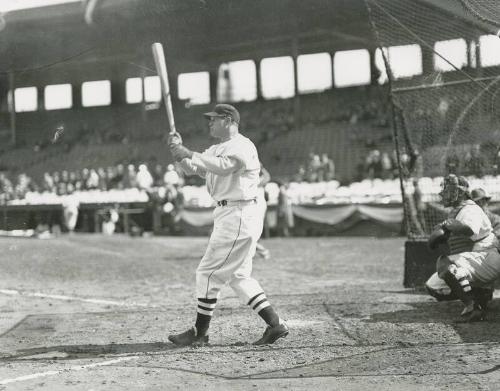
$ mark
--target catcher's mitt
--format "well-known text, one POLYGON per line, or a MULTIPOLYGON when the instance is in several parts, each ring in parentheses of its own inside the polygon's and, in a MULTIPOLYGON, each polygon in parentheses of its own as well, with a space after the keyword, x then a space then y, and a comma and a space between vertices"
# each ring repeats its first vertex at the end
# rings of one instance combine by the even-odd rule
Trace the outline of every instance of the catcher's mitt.
POLYGON ((431 234, 428 240, 428 244, 429 248, 433 250, 438 248, 439 245, 442 244, 446 243, 450 235, 449 231, 442 230, 444 229, 440 227, 437 227, 431 234))

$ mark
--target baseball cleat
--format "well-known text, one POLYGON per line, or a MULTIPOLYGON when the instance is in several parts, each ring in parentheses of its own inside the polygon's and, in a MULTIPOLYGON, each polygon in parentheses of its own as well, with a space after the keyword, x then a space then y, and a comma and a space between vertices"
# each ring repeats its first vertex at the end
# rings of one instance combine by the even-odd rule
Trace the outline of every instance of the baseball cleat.
POLYGON ((178 346, 192 346, 201 347, 208 343, 208 335, 200 336, 196 336, 196 331, 194 327, 193 327, 182 333, 174 335, 169 335, 168 340, 178 346))
POLYGON ((468 307, 467 306, 461 314, 462 319, 461 319, 460 323, 469 323, 474 322, 481 321, 485 320, 486 312, 486 311, 482 309, 479 305, 475 304, 470 311, 468 307))
POLYGON ((258 340, 253 343, 255 345, 259 345, 272 344, 280 338, 286 337, 289 333, 289 329, 285 323, 282 323, 274 327, 268 326, 265 331, 262 337, 258 340))

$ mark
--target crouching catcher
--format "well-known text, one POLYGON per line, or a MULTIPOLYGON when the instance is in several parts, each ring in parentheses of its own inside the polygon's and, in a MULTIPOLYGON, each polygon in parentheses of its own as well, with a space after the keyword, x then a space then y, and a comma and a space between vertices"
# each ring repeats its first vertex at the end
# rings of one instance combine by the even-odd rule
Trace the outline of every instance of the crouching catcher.
POLYGON ((465 321, 471 322, 484 319, 487 304, 491 300, 493 291, 493 284, 500 274, 500 255, 498 249, 498 241, 494 233, 489 219, 482 209, 476 203, 470 199, 469 184, 465 178, 454 175, 449 175, 444 178, 440 195, 444 206, 452 208, 447 219, 436 227, 430 236, 428 243, 431 249, 438 249, 442 255, 438 257, 435 274, 425 283, 430 294, 440 300, 449 300, 458 299, 463 302, 464 308, 461 314, 465 321))

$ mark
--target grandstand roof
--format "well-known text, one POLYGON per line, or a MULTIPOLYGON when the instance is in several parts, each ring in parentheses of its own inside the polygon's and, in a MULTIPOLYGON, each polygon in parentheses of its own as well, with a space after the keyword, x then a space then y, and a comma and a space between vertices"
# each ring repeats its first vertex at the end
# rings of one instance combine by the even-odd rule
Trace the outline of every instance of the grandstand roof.
POLYGON ((43 66, 57 59, 66 59, 83 52, 77 59, 104 60, 118 56, 140 61, 142 56, 150 56, 150 43, 160 41, 167 45, 169 55, 195 63, 246 58, 273 55, 290 54, 292 46, 300 52, 323 50, 335 50, 369 46, 371 41, 367 17, 362 0, 277 0, 272 2, 264 0, 105 0, 97 3, 94 15, 94 23, 90 26, 84 23, 82 4, 78 2, 14 12, 5 15, 7 26, 0 34, 0 71, 5 71, 43 66))
MULTIPOLYGON (((5 15, 6 27, 0 34, 0 74, 14 71, 28 77, 27 69, 39 70, 61 62, 67 66, 72 63, 118 67, 126 63, 133 63, 139 66, 152 67, 150 44, 158 40, 165 44, 169 65, 173 71, 193 71, 205 69, 207 64, 233 60, 313 52, 375 47, 369 24, 364 0, 153 0, 99 0, 94 13, 93 24, 85 24, 83 4, 78 2, 12 12, 5 15)), ((486 26, 465 13, 456 0, 418 0, 423 4, 453 17, 449 20, 464 20, 480 29, 486 26)))

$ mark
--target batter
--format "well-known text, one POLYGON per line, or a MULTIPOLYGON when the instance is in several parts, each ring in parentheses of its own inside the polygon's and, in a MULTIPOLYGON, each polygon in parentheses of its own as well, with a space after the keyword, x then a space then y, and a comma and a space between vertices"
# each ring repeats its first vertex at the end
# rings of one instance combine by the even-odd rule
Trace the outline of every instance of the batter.
POLYGON ((257 150, 252 141, 239 133, 240 114, 235 107, 225 104, 217 104, 213 111, 203 115, 209 120, 210 135, 218 139, 220 143, 213 145, 203 153, 194 152, 185 147, 179 134, 170 135, 169 144, 173 156, 187 175, 198 175, 205 178, 208 191, 217 204, 214 213, 214 226, 207 249, 196 271, 196 290, 198 305, 195 325, 183 333, 168 336, 169 340, 178 346, 203 345, 208 342, 208 328, 222 287, 228 283, 238 296, 266 322, 267 327, 262 337, 253 344, 257 345, 270 344, 289 333, 288 327, 271 305, 258 281, 251 277, 252 267, 252 260, 255 254, 257 242, 263 230, 263 220, 257 202, 260 166, 257 150))

